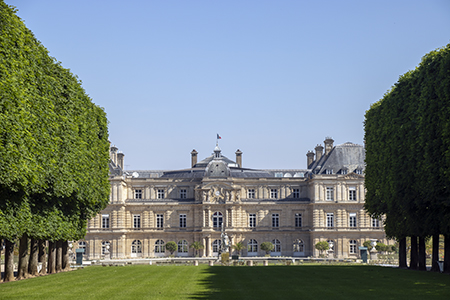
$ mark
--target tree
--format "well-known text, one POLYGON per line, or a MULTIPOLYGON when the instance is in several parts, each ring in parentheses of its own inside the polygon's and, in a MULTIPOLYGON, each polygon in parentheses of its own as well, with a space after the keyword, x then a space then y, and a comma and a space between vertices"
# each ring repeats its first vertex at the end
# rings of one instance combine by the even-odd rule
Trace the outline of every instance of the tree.
POLYGON ((363 244, 363 246, 367 248, 369 252, 371 249, 372 251, 373 246, 372 245, 372 241, 368 240, 366 240, 363 244))
MULTIPOLYGON (((366 155, 366 170, 365 183, 367 190, 365 208, 373 216, 386 215, 385 230, 388 237, 396 238, 399 242, 399 267, 406 267, 406 237, 411 237, 411 255, 410 268, 426 269, 425 264, 426 252, 425 241, 427 237, 432 236, 438 241, 438 234, 449 235, 450 242, 450 226, 448 220, 450 216, 450 176, 450 120, 448 116, 450 112, 450 75, 448 71, 450 67, 450 44, 424 56, 417 68, 402 75, 392 89, 366 112, 365 127, 366 155)), ((450 272, 450 252, 444 259, 444 272, 450 272)), ((433 251, 433 270, 437 270, 436 264, 438 251, 433 251)), ((433 246, 438 247, 437 241, 433 246)))
POLYGON ((198 251, 202 249, 204 249, 204 245, 198 241, 194 241, 190 246, 191 249, 192 247, 195 251, 195 256, 198 256, 198 251))
POLYGON ((177 251, 178 246, 177 246, 176 242, 172 241, 170 241, 166 243, 165 248, 169 251, 172 256, 174 252, 177 251))
POLYGON ((324 241, 321 241, 317 243, 316 242, 315 247, 318 251, 319 250, 321 256, 323 253, 323 251, 327 251, 329 249, 329 245, 328 242, 324 241))
MULTIPOLYGON (((28 246, 28 239, 50 239, 55 242, 81 238, 85 233, 86 219, 93 217, 108 204, 109 198, 108 166, 109 156, 109 147, 106 115, 104 111, 93 103, 84 91, 79 80, 69 70, 65 69, 54 59, 17 16, 14 9, 0 1, 0 26, 2 30, 0 37, 1 52, 0 57, 0 153, 2 160, 0 167, 0 237, 4 238, 8 245, 21 239, 19 277, 26 277, 28 273, 27 263, 34 268, 37 257, 33 255, 27 260, 28 246)), ((11 280, 10 263, 5 263, 5 281, 11 280)))
POLYGON ((265 251, 267 255, 274 249, 274 245, 270 242, 265 242, 261 243, 261 250, 265 251))
POLYGON ((237 255, 241 255, 242 250, 246 249, 245 248, 245 246, 243 242, 239 242, 234 245, 232 245, 232 249, 233 249, 239 254, 237 255))

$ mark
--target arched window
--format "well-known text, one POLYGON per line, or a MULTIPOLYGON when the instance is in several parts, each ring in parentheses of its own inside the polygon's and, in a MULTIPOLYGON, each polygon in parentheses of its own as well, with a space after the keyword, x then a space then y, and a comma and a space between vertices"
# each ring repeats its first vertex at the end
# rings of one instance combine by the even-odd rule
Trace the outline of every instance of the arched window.
POLYGON ((258 251, 258 242, 254 239, 250 239, 247 244, 248 248, 247 249, 249 253, 257 253, 258 251))
POLYGON ((349 253, 351 254, 355 254, 357 253, 356 248, 357 250, 357 241, 355 240, 350 240, 349 243, 349 253))
POLYGON ((132 254, 141 254, 142 252, 142 244, 140 240, 134 240, 132 243, 131 250, 132 254))
POLYGON ((110 241, 102 241, 102 255, 109 255, 111 250, 110 247, 110 241))
POLYGON ((327 251, 331 252, 334 252, 335 246, 335 242, 332 240, 327 240, 328 246, 329 244, 329 250, 327 251))
POLYGON ((293 252, 304 252, 304 242, 300 239, 298 239, 294 241, 293 246, 293 252))
POLYGON ((213 215, 212 220, 213 218, 213 227, 218 228, 220 228, 222 225, 223 220, 223 216, 221 212, 215 212, 213 215))
POLYGON ((85 241, 81 241, 79 242, 78 243, 78 248, 80 249, 84 249, 86 253, 86 243, 85 241))
POLYGON ((165 244, 163 240, 157 240, 155 243, 155 253, 164 253, 165 251, 165 244))
POLYGON ((188 244, 186 240, 181 240, 179 241, 178 242, 178 253, 187 253, 188 251, 188 244))
POLYGON ((272 252, 281 252, 281 242, 277 239, 276 239, 272 240, 272 242, 273 246, 274 244, 274 248, 273 248, 272 252))
POLYGON ((214 252, 218 253, 220 249, 221 244, 221 240, 217 240, 219 239, 215 240, 214 240, 212 244, 213 249, 213 253, 214 252))

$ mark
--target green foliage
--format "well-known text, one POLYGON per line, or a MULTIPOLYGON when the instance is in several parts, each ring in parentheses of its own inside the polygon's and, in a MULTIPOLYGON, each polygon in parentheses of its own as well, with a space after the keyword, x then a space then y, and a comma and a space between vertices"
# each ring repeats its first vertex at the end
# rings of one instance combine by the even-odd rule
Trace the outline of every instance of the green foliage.
POLYGON ((262 250, 266 252, 266 254, 268 254, 274 249, 274 245, 270 242, 263 242, 260 247, 261 249, 262 250))
POLYGON ((368 213, 374 217, 385 215, 385 228, 387 236, 399 239, 409 236, 427 236, 441 233, 450 234, 450 170, 450 89, 450 45, 426 54, 416 69, 401 76, 392 89, 366 112, 365 121, 366 162, 365 185, 367 189, 365 207, 368 213))
POLYGON ((195 256, 198 256, 198 251, 202 249, 204 249, 204 245, 200 242, 198 241, 194 241, 190 246, 191 249, 192 247, 195 251, 195 256))
POLYGON ((168 250, 169 251, 172 256, 174 252, 177 251, 178 246, 177 246, 176 242, 172 241, 168 241, 170 242, 167 242, 165 246, 166 250, 168 250))
POLYGON ((234 249, 238 254, 239 255, 241 255, 242 250, 246 249, 245 248, 245 246, 243 242, 240 242, 236 243, 237 244, 231 246, 233 250, 234 249))
POLYGON ((15 239, 26 233, 32 237, 60 240, 77 239, 85 234, 86 219, 91 218, 108 204, 110 189, 108 179, 109 144, 108 139, 106 113, 94 104, 84 91, 79 80, 69 70, 65 69, 54 59, 17 16, 12 8, 0 0, 0 156, 3 160, 0 164, 0 193, 2 197, 0 204, 0 236, 9 239, 15 239))
POLYGON ((391 245, 389 250, 389 247, 387 251, 390 252, 394 252, 394 253, 398 252, 398 245, 391 245))
POLYGON ((315 248, 320 251, 321 255, 322 254, 324 250, 325 251, 329 249, 329 245, 328 242, 324 241, 321 241, 315 244, 315 248))
POLYGON ((391 250, 392 249, 391 246, 387 245, 383 243, 378 242, 376 246, 375 245, 375 249, 379 252, 387 252, 391 250))
POLYGON ((365 246, 369 251, 372 250, 373 246, 372 245, 372 241, 368 240, 364 242, 363 244, 364 248, 365 246))

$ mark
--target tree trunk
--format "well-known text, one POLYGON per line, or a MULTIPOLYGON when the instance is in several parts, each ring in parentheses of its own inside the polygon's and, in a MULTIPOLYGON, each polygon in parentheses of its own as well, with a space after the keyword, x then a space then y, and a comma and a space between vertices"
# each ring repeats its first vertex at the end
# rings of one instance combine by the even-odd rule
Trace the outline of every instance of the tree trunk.
POLYGON ((31 276, 35 276, 38 275, 38 259, 39 249, 38 240, 37 240, 33 238, 31 239, 30 248, 30 254, 28 266, 28 272, 31 276))
POLYGON ((39 240, 39 254, 38 261, 42 263, 42 268, 41 266, 40 274, 47 274, 47 260, 46 241, 44 240, 39 240))
POLYGON ((417 236, 411 236, 410 241, 411 239, 411 244, 410 263, 410 269, 415 270, 419 269, 418 268, 418 247, 417 236))
POLYGON ((440 238, 439 234, 436 234, 432 236, 432 264, 431 271, 434 272, 440 272, 440 271, 438 263, 439 259, 439 240, 440 238))
POLYGON ((426 253, 425 238, 420 236, 419 235, 418 252, 418 269, 424 271, 426 271, 426 253))
POLYGON ((62 244, 62 270, 65 271, 69 270, 70 269, 69 254, 69 245, 68 241, 64 241, 62 244))
POLYGON ((445 234, 444 237, 444 273, 450 273, 450 234, 445 234))
POLYGON ((13 281, 14 279, 14 243, 6 239, 5 240, 5 268, 4 277, 3 281, 6 282, 13 281))
POLYGON ((49 251, 48 258, 48 273, 51 274, 56 273, 56 242, 53 242, 49 241, 49 248, 48 246, 49 251))
POLYGON ((56 272, 61 272, 62 268, 62 241, 57 241, 56 244, 56 272))
POLYGON ((404 237, 399 240, 399 268, 403 268, 405 269, 407 268, 407 264, 406 245, 406 238, 404 237))
POLYGON ((19 255, 18 274, 17 279, 23 279, 28 277, 28 244, 29 246, 28 239, 28 235, 24 233, 20 239, 19 250, 19 255))

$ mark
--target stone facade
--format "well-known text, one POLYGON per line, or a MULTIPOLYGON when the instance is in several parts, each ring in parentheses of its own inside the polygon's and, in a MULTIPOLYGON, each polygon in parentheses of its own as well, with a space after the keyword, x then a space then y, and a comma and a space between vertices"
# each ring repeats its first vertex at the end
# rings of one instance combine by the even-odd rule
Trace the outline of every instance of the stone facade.
POLYGON ((359 248, 365 240, 375 239, 388 244, 381 221, 371 219, 364 211, 364 147, 350 143, 334 146, 332 138, 326 138, 324 147, 318 144, 314 152, 307 153, 307 169, 273 170, 261 170, 242 168, 242 151, 236 150, 236 161, 231 160, 221 154, 221 149, 217 145, 212 155, 197 163, 197 151, 191 151, 191 168, 172 171, 123 171, 124 155, 115 147, 111 147, 110 179, 111 185, 110 205, 88 223, 87 236, 78 244, 86 249, 87 259, 114 258, 150 257, 169 256, 168 252, 164 250, 164 244, 172 240, 179 245, 175 256, 195 256, 195 251, 189 246, 196 241, 204 245, 204 249, 197 254, 203 257, 217 256, 222 227, 229 237, 232 245, 241 242, 246 246, 242 256, 261 256, 265 254, 260 248, 262 242, 271 242, 276 246, 271 255, 278 256, 318 257, 319 253, 314 246, 318 241, 328 241, 332 247, 326 255, 336 258, 359 258, 359 248))

